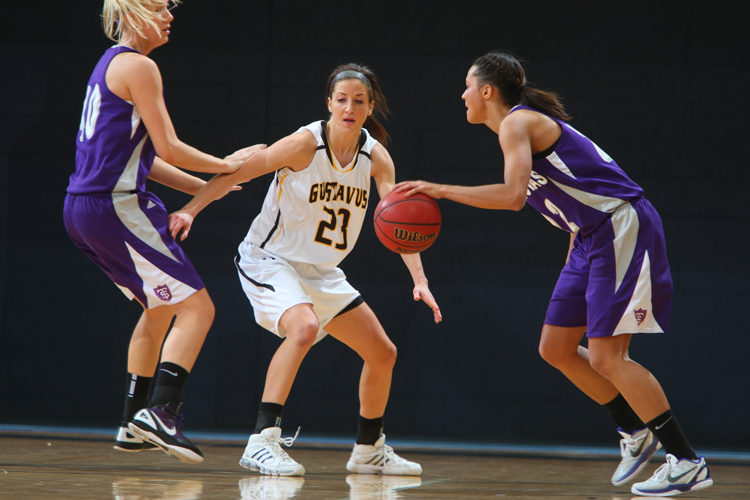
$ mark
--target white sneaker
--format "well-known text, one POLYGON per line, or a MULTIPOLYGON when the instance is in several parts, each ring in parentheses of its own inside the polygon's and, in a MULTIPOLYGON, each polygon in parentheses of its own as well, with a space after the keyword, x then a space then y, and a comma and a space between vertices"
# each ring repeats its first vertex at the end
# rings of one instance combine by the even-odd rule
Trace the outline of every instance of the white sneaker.
POLYGON ((345 479, 350 488, 350 500, 371 500, 375 499, 384 500, 394 500, 403 498, 398 492, 405 489, 414 488, 421 486, 421 478, 414 476, 396 476, 380 475, 358 474, 351 474, 345 479))
POLYGON ((622 459, 612 478, 612 484, 618 486, 632 480, 646 465, 653 454, 661 447, 661 443, 657 440, 653 434, 647 427, 629 434, 619 429, 617 430, 624 437, 620 442, 621 453, 622 459))
POLYGON ((295 461, 281 448, 280 443, 290 448, 299 433, 299 428, 294 438, 281 438, 281 427, 272 427, 263 430, 260 434, 254 434, 249 437, 248 443, 239 464, 248 469, 258 471, 263 474, 286 476, 302 476, 305 472, 304 467, 295 461))
POLYGON ((666 454, 667 462, 656 470, 652 478, 644 482, 634 484, 631 489, 632 493, 643 496, 671 496, 690 491, 700 490, 709 487, 714 484, 703 456, 696 461, 685 459, 678 459, 670 454, 666 454))
POLYGON ((359 444, 355 445, 351 456, 347 464, 347 470, 353 473, 416 476, 422 474, 422 469, 420 465, 414 462, 408 461, 397 455, 390 446, 385 445, 385 435, 381 433, 381 436, 374 445, 363 445, 359 444))
POLYGON ((238 484, 242 500, 285 500, 293 498, 302 487, 304 483, 304 479, 300 477, 280 477, 278 476, 272 477, 261 476, 241 479, 238 484))

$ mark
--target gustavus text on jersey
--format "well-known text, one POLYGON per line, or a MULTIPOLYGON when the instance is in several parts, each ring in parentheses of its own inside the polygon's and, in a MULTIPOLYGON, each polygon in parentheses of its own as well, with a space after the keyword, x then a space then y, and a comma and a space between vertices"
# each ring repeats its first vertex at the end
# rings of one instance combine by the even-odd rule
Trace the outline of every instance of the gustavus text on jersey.
POLYGON ((309 202, 314 203, 317 201, 342 201, 346 203, 363 209, 367 207, 367 190, 355 187, 344 185, 337 182, 324 182, 312 184, 309 195, 309 202))

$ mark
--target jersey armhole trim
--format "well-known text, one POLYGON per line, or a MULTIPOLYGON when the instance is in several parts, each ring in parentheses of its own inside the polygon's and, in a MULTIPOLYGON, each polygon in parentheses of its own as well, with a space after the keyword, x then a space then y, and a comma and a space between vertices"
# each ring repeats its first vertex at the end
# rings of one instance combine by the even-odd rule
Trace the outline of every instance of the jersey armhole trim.
POLYGON ((532 154, 532 160, 539 160, 545 158, 554 152, 556 148, 559 144, 562 137, 562 131, 560 135, 557 139, 551 146, 542 151, 532 154))
POLYGON ((262 250, 266 244, 267 244, 271 237, 277 229, 279 225, 280 219, 280 209, 278 210, 275 222, 271 230, 264 241, 263 242, 260 246, 262 250))

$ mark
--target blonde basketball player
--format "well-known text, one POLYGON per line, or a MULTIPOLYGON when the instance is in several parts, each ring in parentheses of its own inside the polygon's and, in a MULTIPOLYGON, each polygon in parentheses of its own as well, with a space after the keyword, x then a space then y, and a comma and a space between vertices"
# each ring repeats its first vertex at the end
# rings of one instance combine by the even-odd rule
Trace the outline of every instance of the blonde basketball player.
POLYGON ((89 79, 76 147, 76 172, 70 177, 64 211, 65 227, 76 246, 104 271, 129 299, 139 301, 144 310, 130 340, 125 406, 115 445, 115 449, 132 452, 159 447, 172 456, 188 463, 203 462, 203 454, 182 432, 182 417, 179 412, 182 390, 214 318, 214 305, 198 273, 168 231, 168 213, 161 201, 147 189, 146 178, 190 194, 198 192, 204 181, 175 167, 201 172, 224 173, 236 171, 254 148, 238 152, 222 160, 192 148, 178 139, 164 103, 161 77, 158 67, 147 55, 168 42, 173 16, 169 8, 175 4, 166 0, 104 0, 102 16, 105 32, 116 44, 104 53, 89 79))
MULTIPOLYGON (((174 237, 186 237, 197 212, 235 186, 269 172, 276 172, 260 214, 253 222, 235 261, 242 285, 254 309, 257 323, 285 339, 270 362, 256 426, 239 464, 265 474, 302 476, 305 469, 280 448, 280 444, 292 445, 293 438, 281 439, 281 413, 300 365, 312 345, 328 333, 354 350, 365 360, 359 386, 360 412, 357 441, 346 469, 355 473, 404 475, 421 475, 421 465, 400 458, 384 441, 383 420, 397 351, 375 316, 337 266, 354 246, 362 227, 369 199, 370 177, 374 178, 381 199, 395 184, 395 167, 384 145, 389 136, 373 114, 389 112, 375 75, 366 67, 348 63, 333 70, 326 89, 330 120, 311 123, 252 157, 236 173, 214 177, 182 211, 172 214, 169 225, 174 237)), ((413 297, 432 307, 435 323, 441 320, 440 310, 429 289, 419 254, 402 256, 414 280, 413 297)))

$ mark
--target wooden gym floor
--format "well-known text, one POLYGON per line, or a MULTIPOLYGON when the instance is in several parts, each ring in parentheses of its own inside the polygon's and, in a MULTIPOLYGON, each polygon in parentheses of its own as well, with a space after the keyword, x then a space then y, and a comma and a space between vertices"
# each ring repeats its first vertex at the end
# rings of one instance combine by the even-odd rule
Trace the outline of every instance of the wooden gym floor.
MULTIPOLYGON (((513 456, 490 453, 404 451, 397 447, 401 455, 421 463, 424 471, 421 477, 386 477, 348 474, 345 467, 351 448, 296 443, 289 453, 307 468, 304 478, 284 478, 261 476, 241 468, 237 463, 244 448, 243 443, 196 439, 207 459, 200 465, 183 464, 160 451, 125 453, 113 450, 111 438, 59 434, 35 435, 0 432, 0 499, 27 500, 105 499, 118 500, 183 500, 312 499, 341 500, 450 499, 454 500, 523 499, 629 500, 635 498, 627 486, 615 487, 608 482, 618 462, 614 457, 593 459, 569 458, 546 458, 520 454, 513 456)), ((684 495, 679 498, 750 499, 750 462, 746 460, 712 459, 709 454, 709 464, 715 483, 712 488, 684 495)), ((664 461, 660 452, 641 477, 646 478, 664 461)))

